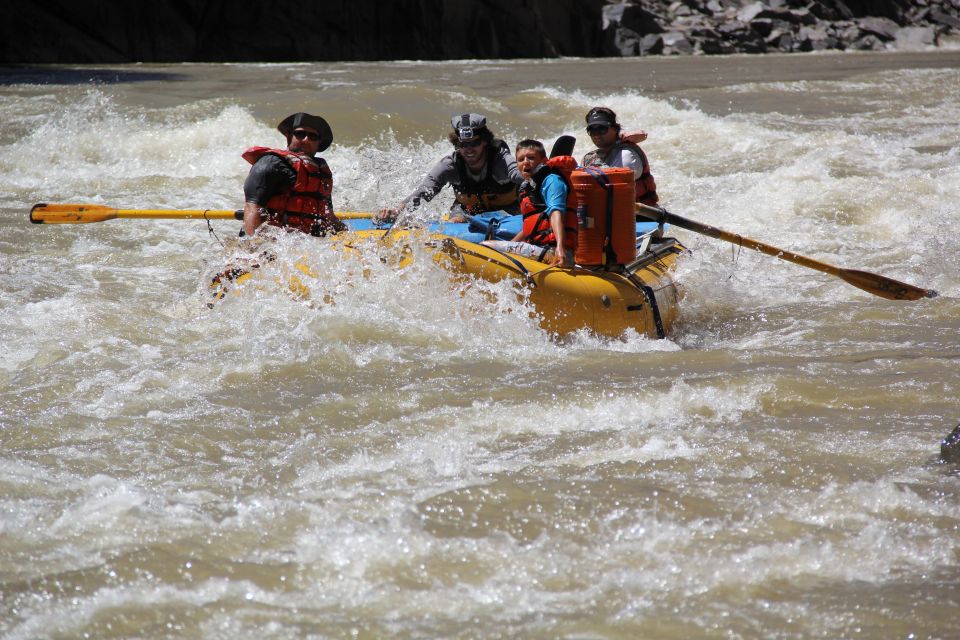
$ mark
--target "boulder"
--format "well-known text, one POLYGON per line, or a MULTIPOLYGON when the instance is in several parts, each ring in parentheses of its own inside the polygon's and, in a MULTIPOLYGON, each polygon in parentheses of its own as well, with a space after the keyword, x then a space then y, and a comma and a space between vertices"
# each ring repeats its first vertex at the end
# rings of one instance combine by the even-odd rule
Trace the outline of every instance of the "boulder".
POLYGON ((941 458, 944 462, 955 463, 960 463, 960 423, 941 441, 941 458))
POLYGON ((729 39, 738 40, 748 37, 751 30, 749 24, 739 21, 730 21, 718 25, 717 30, 722 36, 729 39))
POLYGON ((694 12, 692 8, 683 3, 678 1, 679 2, 673 2, 668 8, 669 15, 680 17, 693 15, 694 12))
POLYGON ((756 19, 750 22, 750 28, 754 30, 759 36, 766 38, 773 32, 773 20, 766 18, 759 19, 756 19))
POLYGON ((792 32, 782 32, 778 30, 774 30, 765 40, 768 50, 772 50, 782 52, 791 52, 794 48, 794 40, 792 32))
POLYGON ((639 4, 608 4, 602 8, 602 30, 617 26, 629 29, 638 34, 659 33, 664 31, 658 20, 658 16, 647 10, 639 4))
POLYGON ((796 24, 809 25, 817 24, 818 20, 807 8, 802 8, 800 9, 793 9, 788 12, 787 20, 796 24))
POLYGON ((848 7, 841 2, 834 2, 817 0, 813 0, 807 9, 818 19, 832 21, 851 19, 855 17, 848 7))
POLYGON ((611 44, 612 49, 618 55, 624 57, 637 56, 640 52, 640 48, 641 36, 632 30, 622 27, 617 27, 608 31, 612 39, 611 44))
POLYGON ((888 18, 880 17, 866 17, 856 21, 862 33, 875 36, 881 40, 886 41, 891 41, 895 39, 897 32, 900 28, 898 24, 888 18))
POLYGON ((693 54, 694 46, 684 33, 674 31, 665 33, 662 37, 664 46, 663 50, 663 54, 686 55, 693 54))
POLYGON ((605 31, 620 26, 622 22, 624 12, 626 8, 627 4, 609 4, 603 7, 601 15, 602 19, 601 25, 601 29, 605 31))
POLYGON ((936 30, 932 27, 918 27, 908 26, 900 29, 896 34, 895 45, 898 50, 923 50, 937 44, 937 37, 936 30))
POLYGON ((800 42, 799 50, 804 51, 819 51, 838 48, 839 41, 828 33, 825 27, 820 26, 812 27, 805 26, 800 28, 796 36, 797 41, 800 42))
POLYGON ((689 31, 690 35, 698 39, 706 39, 721 40, 720 35, 716 30, 710 27, 702 26, 696 26, 689 31))
POLYGON ((722 3, 717 0, 710 0, 704 5, 705 13, 706 13, 712 16, 722 15, 726 8, 722 3))
POLYGON ((941 7, 931 7, 927 13, 929 20, 940 25, 951 28, 960 32, 960 17, 946 13, 941 7))
POLYGON ((639 43, 639 55, 659 55, 663 53, 664 47, 663 37, 659 34, 646 34, 639 43))
POLYGON ((859 38, 861 33, 859 27, 853 21, 839 21, 830 24, 829 32, 837 38, 840 43, 844 43, 848 46, 859 38))
POLYGON ((742 8, 736 15, 738 21, 746 23, 761 17, 769 17, 762 14, 770 11, 770 8, 761 2, 755 2, 742 8))
POLYGON ((884 46, 882 41, 874 35, 866 35, 850 43, 849 48, 855 50, 882 50, 884 46))
POLYGON ((697 40, 696 45, 696 50, 706 55, 724 55, 736 53, 737 49, 731 44, 721 39, 714 37, 706 36, 697 40))
MULTIPOLYGON (((892 20, 902 25, 905 13, 916 0, 842 0, 842 2, 850 11, 853 17, 865 17, 869 16, 884 17, 892 20)), ((833 0, 839 5, 841 0, 833 0)))

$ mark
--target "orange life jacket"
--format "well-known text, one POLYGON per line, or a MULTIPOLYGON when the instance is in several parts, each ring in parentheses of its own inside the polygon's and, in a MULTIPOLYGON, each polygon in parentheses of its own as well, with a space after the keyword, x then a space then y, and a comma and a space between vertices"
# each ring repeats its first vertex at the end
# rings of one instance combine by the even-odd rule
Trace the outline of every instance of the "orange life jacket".
POLYGON ((332 172, 323 158, 309 156, 285 150, 256 146, 245 151, 241 156, 252 164, 265 155, 275 155, 285 160, 295 172, 296 178, 293 185, 269 199, 265 206, 269 213, 267 223, 274 226, 292 228, 308 234, 317 236, 324 235, 328 232, 339 232, 347 228, 334 214, 332 203, 332 172))
POLYGON ((577 239, 578 223, 576 210, 577 206, 577 197, 570 181, 570 175, 577 165, 576 160, 570 156, 559 156, 551 159, 536 169, 533 175, 533 181, 535 188, 522 194, 520 209, 523 216, 523 231, 526 242, 540 246, 548 246, 556 244, 556 237, 553 231, 542 194, 542 183, 550 173, 559 176, 564 182, 568 189, 562 220, 564 231, 564 247, 574 251, 577 247, 577 239))

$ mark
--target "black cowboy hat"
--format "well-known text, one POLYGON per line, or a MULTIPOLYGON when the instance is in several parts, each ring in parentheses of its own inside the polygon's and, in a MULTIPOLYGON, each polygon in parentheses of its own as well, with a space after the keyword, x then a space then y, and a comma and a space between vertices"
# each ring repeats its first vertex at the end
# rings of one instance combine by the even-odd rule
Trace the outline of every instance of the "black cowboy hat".
POLYGON ((315 129, 319 136, 319 141, 318 152, 323 151, 329 147, 332 142, 333 138, 332 130, 324 118, 306 113, 301 112, 290 115, 278 124, 277 128, 284 136, 289 137, 295 129, 302 127, 309 127, 315 129))

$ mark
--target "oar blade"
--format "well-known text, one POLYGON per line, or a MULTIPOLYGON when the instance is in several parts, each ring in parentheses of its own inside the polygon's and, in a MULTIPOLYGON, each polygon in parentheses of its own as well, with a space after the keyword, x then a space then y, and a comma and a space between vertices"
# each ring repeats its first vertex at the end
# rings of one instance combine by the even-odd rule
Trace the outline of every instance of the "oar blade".
POLYGON ((79 204, 57 204, 37 203, 30 210, 30 222, 36 224, 70 224, 99 222, 115 218, 117 211, 103 205, 79 204))
POLYGON ((913 301, 925 298, 932 298, 938 295, 937 291, 926 289, 898 281, 881 275, 854 269, 842 269, 839 275, 847 283, 880 297, 891 300, 906 300, 913 301))

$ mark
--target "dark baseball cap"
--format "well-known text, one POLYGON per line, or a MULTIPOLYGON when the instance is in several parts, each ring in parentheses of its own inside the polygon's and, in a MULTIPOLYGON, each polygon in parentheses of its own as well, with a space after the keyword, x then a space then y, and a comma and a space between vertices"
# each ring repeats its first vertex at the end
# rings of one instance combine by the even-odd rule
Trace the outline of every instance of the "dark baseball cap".
POLYGON ((603 110, 594 109, 587 115, 586 120, 587 126, 598 124, 612 126, 616 124, 615 117, 611 117, 611 114, 603 110))

